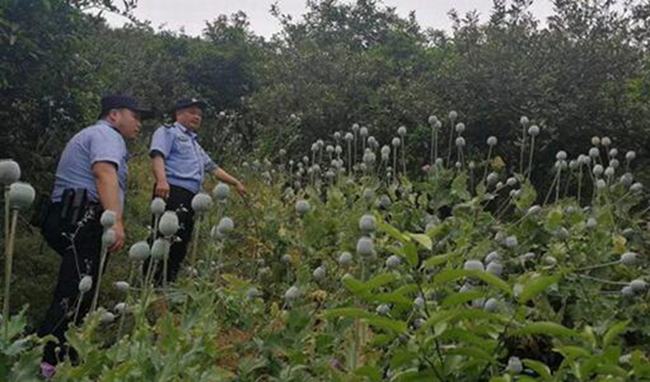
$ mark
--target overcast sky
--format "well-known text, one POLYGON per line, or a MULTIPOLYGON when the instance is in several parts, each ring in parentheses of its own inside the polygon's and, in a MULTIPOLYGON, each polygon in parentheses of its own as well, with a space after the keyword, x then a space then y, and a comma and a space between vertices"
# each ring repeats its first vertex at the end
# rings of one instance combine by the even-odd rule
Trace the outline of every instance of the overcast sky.
MULTIPOLYGON (((220 14, 225 14, 229 15, 239 10, 243 10, 249 17, 252 30, 259 35, 269 37, 280 29, 279 23, 269 12, 273 0, 139 0, 138 7, 134 12, 138 19, 151 21, 153 27, 157 28, 162 25, 166 29, 177 31, 183 28, 188 35, 199 35, 204 28, 206 20, 212 20, 220 14)), ((449 30, 451 25, 447 12, 453 8, 462 14, 472 10, 477 10, 484 17, 488 16, 492 5, 492 0, 384 0, 383 4, 396 8, 399 14, 405 16, 413 9, 416 13, 416 18, 421 26, 449 30)), ((299 16, 305 12, 306 0, 276 0, 283 14, 288 13, 294 16, 299 16)), ((551 0, 535 0, 531 9, 536 16, 543 20, 552 13, 553 8, 551 0)), ((120 26, 124 24, 124 18, 108 14, 107 19, 111 25, 120 26)))

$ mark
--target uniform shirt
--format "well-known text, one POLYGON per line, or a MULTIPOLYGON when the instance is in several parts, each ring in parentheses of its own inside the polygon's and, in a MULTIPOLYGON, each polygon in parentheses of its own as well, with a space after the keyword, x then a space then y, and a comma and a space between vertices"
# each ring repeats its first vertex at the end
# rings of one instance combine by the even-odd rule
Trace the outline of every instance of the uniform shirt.
POLYGON ((151 143, 150 150, 150 155, 160 154, 164 157, 166 178, 169 184, 186 189, 194 193, 199 192, 206 172, 212 172, 218 167, 198 143, 196 133, 188 129, 181 124, 177 122, 170 126, 161 126, 154 132, 151 143))
POLYGON ((120 201, 123 205, 128 171, 127 165, 128 155, 126 144, 121 134, 108 122, 104 120, 99 120, 95 124, 85 128, 72 137, 65 147, 58 164, 55 176, 54 186, 51 199, 54 203, 60 201, 64 190, 68 188, 81 188, 86 189, 90 200, 99 201, 95 177, 91 167, 98 162, 109 162, 116 166, 118 178, 120 201))

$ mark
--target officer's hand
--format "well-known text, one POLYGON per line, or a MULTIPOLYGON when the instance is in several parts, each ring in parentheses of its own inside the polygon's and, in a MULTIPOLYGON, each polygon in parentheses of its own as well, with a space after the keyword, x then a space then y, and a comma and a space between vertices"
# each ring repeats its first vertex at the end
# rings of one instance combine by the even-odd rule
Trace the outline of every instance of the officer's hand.
POLYGON ((116 252, 120 250, 124 246, 125 240, 125 233, 124 229, 123 224, 121 221, 117 221, 112 228, 115 232, 115 235, 116 239, 113 245, 109 248, 109 252, 116 252))
POLYGON ((245 196, 247 193, 247 191, 245 187, 241 182, 237 182, 235 186, 236 189, 240 196, 245 196))
POLYGON ((155 196, 160 197, 164 199, 167 199, 169 195, 170 191, 170 187, 168 182, 166 181, 158 181, 156 183, 154 192, 155 196))

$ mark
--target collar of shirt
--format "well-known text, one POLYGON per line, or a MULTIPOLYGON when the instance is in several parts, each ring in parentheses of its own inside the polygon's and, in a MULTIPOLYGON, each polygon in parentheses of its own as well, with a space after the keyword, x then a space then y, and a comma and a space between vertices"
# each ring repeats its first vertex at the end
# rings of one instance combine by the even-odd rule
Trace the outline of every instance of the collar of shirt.
POLYGON ((116 127, 106 120, 104 119, 99 119, 96 124, 99 125, 105 126, 110 128, 116 132, 122 137, 122 135, 116 127))
POLYGON ((197 133, 185 127, 185 126, 178 122, 175 122, 175 126, 184 133, 190 136, 193 140, 197 140, 198 135, 197 134, 197 133))

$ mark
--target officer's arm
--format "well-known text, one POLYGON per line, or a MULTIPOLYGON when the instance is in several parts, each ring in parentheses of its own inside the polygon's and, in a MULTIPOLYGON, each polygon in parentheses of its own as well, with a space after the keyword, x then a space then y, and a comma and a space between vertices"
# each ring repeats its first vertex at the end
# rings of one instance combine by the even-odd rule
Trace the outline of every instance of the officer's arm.
POLYGON ((110 210, 116 212, 116 225, 113 227, 116 233, 116 243, 109 249, 112 251, 118 250, 123 246, 124 240, 124 232, 122 218, 122 210, 119 195, 119 187, 117 171, 115 164, 104 161, 100 161, 93 164, 92 169, 95 179, 100 202, 104 210, 110 210))
POLYGON ((212 173, 216 178, 222 181, 231 185, 235 186, 237 190, 241 195, 246 194, 246 190, 243 184, 238 179, 231 175, 220 167, 217 167, 212 173))
POLYGON ((162 155, 155 150, 152 154, 152 169, 154 177, 156 182, 154 192, 155 196, 167 199, 165 198, 169 197, 170 187, 167 181, 165 170, 165 164, 164 159, 162 155))

